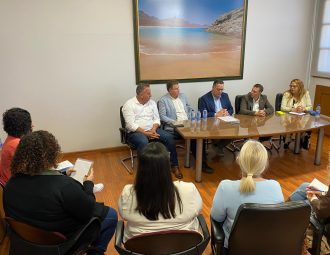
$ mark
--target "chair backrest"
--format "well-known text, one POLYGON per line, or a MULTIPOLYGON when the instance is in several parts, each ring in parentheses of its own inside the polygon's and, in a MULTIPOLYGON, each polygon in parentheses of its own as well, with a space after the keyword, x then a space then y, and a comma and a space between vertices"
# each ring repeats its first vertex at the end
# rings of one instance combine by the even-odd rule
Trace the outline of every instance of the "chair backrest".
POLYGON ((23 223, 12 218, 6 217, 6 220, 12 230, 21 237, 25 240, 31 242, 38 244, 42 244, 51 245, 62 243, 62 242, 66 241, 66 237, 60 233, 58 232, 47 231, 27 224, 23 223))
POLYGON ((16 220, 12 218, 6 217, 6 221, 8 224, 10 232, 10 255, 24 254, 27 255, 41 255, 45 254, 50 255, 54 255, 75 254, 76 251, 82 251, 97 238, 100 230, 100 224, 98 219, 94 218, 80 230, 68 239, 65 236, 58 232, 49 231, 38 228, 16 220))
POLYGON ((120 255, 132 255, 151 254, 156 255, 160 254, 195 255, 203 254, 210 240, 210 235, 204 218, 201 214, 197 216, 200 228, 202 231, 203 235, 202 235, 195 231, 175 230, 163 231, 145 234, 140 235, 127 240, 123 248, 124 222, 120 220, 118 221, 115 236, 115 248, 120 255))
POLYGON ((281 109, 281 105, 283 94, 284 93, 278 93, 276 94, 275 103, 275 111, 280 111, 281 109))
POLYGON ((235 113, 238 114, 239 114, 240 110, 240 108, 242 97, 245 95, 237 95, 235 98, 235 113))
POLYGON ((159 255, 157 254, 171 254, 180 252, 188 250, 198 245, 204 238, 198 233, 194 231, 173 230, 171 231, 162 231, 153 233, 143 234, 132 238, 127 241, 124 246, 127 250, 134 251, 134 253, 159 255))
POLYGON ((279 204, 268 205, 258 204, 242 204, 238 209, 228 242, 228 255, 234 255, 262 254, 273 255, 284 254, 297 255, 301 255, 305 233, 308 226, 311 210, 310 206, 302 201, 296 201, 292 202, 287 202, 279 204))
POLYGON ((0 244, 1 244, 6 234, 6 229, 5 218, 5 214, 3 206, 3 188, 4 188, 0 182, 0 244))
POLYGON ((121 127, 124 128, 126 127, 125 119, 122 111, 123 106, 121 106, 120 109, 120 115, 121 127))

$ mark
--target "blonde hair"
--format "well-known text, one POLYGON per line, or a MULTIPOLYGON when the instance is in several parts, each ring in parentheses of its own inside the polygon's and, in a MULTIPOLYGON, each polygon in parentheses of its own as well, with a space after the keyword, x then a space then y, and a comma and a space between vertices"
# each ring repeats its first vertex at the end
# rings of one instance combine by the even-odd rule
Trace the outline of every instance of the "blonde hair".
MULTIPOLYGON (((300 102, 301 100, 305 94, 306 92, 306 88, 305 90, 303 82, 299 79, 294 79, 290 82, 290 86, 293 82, 294 83, 298 86, 298 101, 300 102)), ((293 97, 293 93, 292 95, 290 88, 289 90, 285 91, 289 93, 289 98, 292 98, 293 97)))
POLYGON ((242 177, 240 184, 240 193, 249 193, 255 191, 256 186, 252 176, 260 176, 268 166, 268 154, 264 146, 260 142, 253 140, 248 140, 243 146, 237 158, 238 163, 242 172, 242 177))

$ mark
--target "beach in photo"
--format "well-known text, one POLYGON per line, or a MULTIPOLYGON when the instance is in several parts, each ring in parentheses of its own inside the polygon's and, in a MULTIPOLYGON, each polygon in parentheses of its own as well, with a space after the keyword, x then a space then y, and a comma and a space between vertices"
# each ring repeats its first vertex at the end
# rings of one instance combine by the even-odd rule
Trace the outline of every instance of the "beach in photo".
POLYGON ((242 76, 244 40, 243 26, 244 16, 244 0, 239 0, 232 2, 216 2, 209 0, 202 1, 190 0, 181 0, 179 5, 177 0, 171 0, 173 5, 164 5, 169 1, 157 2, 146 0, 140 0, 138 9, 137 54, 139 76, 140 80, 146 80, 150 81, 155 80, 182 79, 205 79, 215 77, 238 77, 242 76), (204 9, 203 13, 198 10, 204 9), (176 7, 174 3, 178 3, 176 7))

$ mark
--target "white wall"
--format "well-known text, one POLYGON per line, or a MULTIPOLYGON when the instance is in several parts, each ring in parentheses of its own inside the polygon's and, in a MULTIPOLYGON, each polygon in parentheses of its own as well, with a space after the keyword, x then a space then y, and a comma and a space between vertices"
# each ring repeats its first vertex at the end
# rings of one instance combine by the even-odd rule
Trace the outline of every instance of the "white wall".
MULTIPOLYGON (((64 152, 76 151, 119 146, 119 106, 135 94, 135 79, 132 4, 132 0, 0 0, 0 112, 15 106, 26 108, 31 112, 35 129, 50 130, 58 139, 64 152)), ((286 90, 291 79, 298 77, 305 81, 307 74, 307 67, 312 19, 313 0, 249 0, 245 54, 244 80, 225 81, 226 89, 233 103, 234 95, 248 92, 253 84, 258 82, 266 87, 265 92, 274 103, 276 93, 286 90)), ((211 82, 181 84, 181 90, 186 93, 195 107, 199 96, 207 92, 211 86, 211 82)), ((152 91, 156 101, 166 90, 164 85, 153 85, 152 91)), ((6 135, 1 131, 0 135, 3 139, 6 135)))

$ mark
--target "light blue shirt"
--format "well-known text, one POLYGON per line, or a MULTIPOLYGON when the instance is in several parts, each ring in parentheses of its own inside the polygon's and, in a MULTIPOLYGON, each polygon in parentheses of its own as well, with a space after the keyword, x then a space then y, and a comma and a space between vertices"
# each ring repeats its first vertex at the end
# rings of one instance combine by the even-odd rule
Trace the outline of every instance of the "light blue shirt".
POLYGON ((280 185, 277 181, 273 180, 268 180, 260 181, 256 182, 256 190, 251 193, 240 193, 239 188, 240 184, 240 180, 234 181, 228 180, 224 180, 220 182, 220 183, 215 194, 211 210, 211 215, 213 219, 219 222, 223 222, 224 220, 223 228, 225 235, 225 241, 224 245, 227 249, 228 245, 228 240, 235 217, 238 209, 241 204, 246 203, 251 203, 272 204, 284 202, 284 197, 280 185))
POLYGON ((221 97, 217 98, 213 96, 214 101, 215 105, 215 111, 216 113, 222 109, 221 100, 220 102, 220 98, 221 97))

